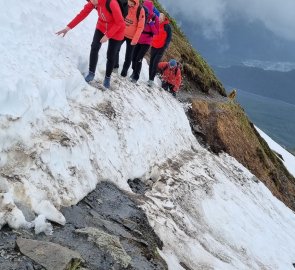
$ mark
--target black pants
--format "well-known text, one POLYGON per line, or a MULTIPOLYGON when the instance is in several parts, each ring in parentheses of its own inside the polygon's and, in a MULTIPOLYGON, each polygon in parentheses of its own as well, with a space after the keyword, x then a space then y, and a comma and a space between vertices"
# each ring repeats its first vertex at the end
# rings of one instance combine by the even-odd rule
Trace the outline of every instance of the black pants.
POLYGON ((133 78, 133 79, 137 81, 139 78, 142 66, 142 61, 146 53, 150 47, 150 45, 146 44, 137 44, 134 49, 132 60, 133 78))
MULTIPOLYGON (((90 56, 89 67, 89 71, 95 73, 98 60, 98 53, 101 47, 101 43, 100 41, 101 39, 104 35, 100 30, 96 29, 94 34, 93 39, 91 46, 90 56)), ((106 77, 110 77, 114 67, 116 54, 120 45, 121 41, 116 40, 112 39, 109 39, 108 44, 107 54, 106 73, 106 77)))
POLYGON ((162 81, 162 88, 167 91, 171 93, 175 98, 176 96, 176 92, 173 91, 174 85, 171 84, 165 81, 162 81))
POLYGON ((164 54, 165 50, 165 48, 164 47, 160 48, 156 48, 152 47, 151 50, 151 55, 149 69, 149 80, 151 80, 153 81, 156 75, 158 66, 159 63, 164 54))
POLYGON ((131 45, 131 39, 125 37, 125 38, 120 44, 116 57, 115 65, 114 68, 119 68, 119 53, 122 45, 126 40, 126 48, 125 59, 121 73, 122 76, 125 77, 127 76, 127 73, 129 68, 131 64, 133 54, 135 47, 135 45, 131 45))

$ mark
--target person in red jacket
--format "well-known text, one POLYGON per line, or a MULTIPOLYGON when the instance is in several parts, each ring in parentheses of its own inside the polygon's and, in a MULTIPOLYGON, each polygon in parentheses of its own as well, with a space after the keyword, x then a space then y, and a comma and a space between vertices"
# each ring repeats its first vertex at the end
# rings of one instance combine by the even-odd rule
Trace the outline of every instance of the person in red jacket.
POLYGON ((151 50, 151 55, 149 69, 149 79, 148 84, 149 86, 153 86, 154 82, 153 82, 156 75, 157 71, 158 64, 163 56, 165 51, 168 47, 171 41, 172 33, 168 18, 162 13, 160 13, 159 19, 160 23, 159 28, 159 33, 153 37, 152 45, 151 50))
POLYGON ((107 0, 90 0, 84 7, 80 13, 68 24, 66 28, 56 33, 57 35, 61 35, 65 36, 69 30, 71 30, 88 16, 92 10, 96 9, 99 17, 97 23, 96 28, 91 46, 90 58, 89 67, 89 72, 85 79, 88 82, 92 81, 95 75, 96 67, 98 60, 98 53, 101 47, 102 43, 109 41, 108 45, 107 56, 106 71, 105 78, 103 84, 105 88, 110 88, 110 80, 111 74, 113 70, 115 62, 115 57, 121 42, 124 38, 125 24, 124 20, 119 4, 116 0, 110 0, 110 8, 111 12, 107 9, 106 4, 107 0))
POLYGON ((125 38, 121 43, 118 51, 116 56, 116 60, 114 68, 117 69, 119 68, 119 55, 120 49, 122 44, 126 41, 126 46, 125 61, 121 73, 122 78, 127 76, 127 72, 131 64, 133 52, 136 45, 139 39, 144 28, 145 20, 145 13, 144 9, 140 5, 139 0, 128 0, 128 14, 125 20, 126 27, 125 30, 125 38))
POLYGON ((181 75, 181 71, 179 65, 175 59, 172 59, 168 62, 160 62, 158 65, 158 69, 161 75, 162 88, 165 90, 169 92, 174 96, 176 96, 176 94, 179 90, 181 83, 182 80, 181 75))

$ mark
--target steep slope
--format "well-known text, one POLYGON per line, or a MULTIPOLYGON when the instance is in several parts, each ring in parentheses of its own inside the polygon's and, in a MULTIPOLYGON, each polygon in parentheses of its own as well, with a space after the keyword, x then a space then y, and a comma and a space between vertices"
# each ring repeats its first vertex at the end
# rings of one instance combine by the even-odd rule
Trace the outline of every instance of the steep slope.
POLYGON ((291 152, 286 151, 286 149, 281 146, 266 134, 261 130, 257 127, 255 125, 255 128, 263 139, 265 140, 270 148, 282 161, 285 166, 291 174, 295 177, 295 165, 294 167, 295 161, 295 156, 290 153, 291 152))
POLYGON ((267 144, 255 129, 253 125, 249 120, 241 107, 234 103, 224 100, 223 102, 205 99, 192 99, 192 107, 189 113, 192 124, 195 128, 196 135, 202 137, 214 153, 225 152, 234 157, 252 172, 257 177, 266 184, 273 194, 292 209, 295 210, 295 179, 285 167, 281 159, 271 150, 267 144))
MULTIPOLYGON (((0 61, 6 65, 1 70, 4 76, 1 82, 0 117, 1 132, 0 137, 0 228, 7 224, 28 238, 32 237, 32 226, 38 232, 50 232, 51 227, 45 220, 65 225, 65 216, 76 223, 71 225, 81 233, 94 232, 78 224, 75 216, 65 215, 71 210, 60 212, 61 207, 74 205, 96 187, 101 182, 110 182, 124 191, 125 200, 114 201, 121 206, 115 209, 125 215, 124 209, 132 206, 129 197, 136 201, 148 216, 150 224, 163 242, 158 252, 165 259, 169 269, 292 269, 295 256, 295 245, 293 240, 295 220, 293 212, 274 197, 265 186, 244 167, 227 154, 215 155, 201 146, 193 135, 185 112, 189 104, 181 104, 169 94, 156 87, 148 88, 141 80, 138 86, 114 75, 112 79, 113 89, 104 92, 86 84, 82 75, 87 69, 89 46, 97 15, 92 15, 64 39, 56 37, 53 33, 67 22, 82 7, 69 5, 68 1, 33 0, 19 3, 0 3, 0 8, 7 11, 0 17, 0 25, 5 43, 0 43, 0 61), (141 195, 135 195, 130 189, 139 182, 144 187, 141 195), (27 217, 27 211, 33 216, 30 221, 27 217), (20 228, 27 228, 28 232, 21 232, 20 228)), ((100 195, 91 201, 84 201, 81 216, 92 207, 97 210, 91 213, 102 223, 100 235, 104 235, 112 227, 127 220, 102 220, 96 211, 113 202, 99 185, 100 190, 96 191, 100 195)), ((125 257, 122 266, 128 269, 141 269, 140 261, 129 262, 138 258, 127 245, 125 257)), ((104 74, 106 46, 102 47, 96 79, 101 79, 104 74)), ((144 61, 142 80, 147 78, 147 65, 144 61)), ((57 238, 44 236, 48 241, 57 242, 57 238)), ((120 240, 116 239, 112 245, 118 248, 120 240)), ((83 234, 74 238, 82 243, 83 234)), ((64 242, 67 247, 75 249, 74 245, 64 242)), ((130 222, 122 227, 131 227, 135 224, 130 222)), ((132 237, 125 242, 139 240, 132 237)), ((102 261, 111 259, 102 255, 102 261)), ((137 231, 137 235, 143 235, 144 231, 137 231)), ((143 240, 140 245, 148 245, 143 240)))
MULTIPOLYGON (((215 90, 223 96, 226 95, 224 89, 220 82, 216 83, 217 79, 209 66, 197 52, 191 46, 173 18, 170 17, 171 22, 174 30, 172 43, 167 53, 166 58, 175 57, 184 62, 184 72, 187 85, 184 85, 184 89, 188 88, 193 90, 190 98, 185 97, 184 100, 192 102, 192 108, 189 112, 190 121, 192 126, 197 124, 202 130, 201 134, 206 143, 212 148, 215 153, 223 151, 235 157, 254 174, 264 182, 276 196, 294 210, 295 188, 295 179, 284 167, 279 159, 268 147, 264 141, 254 129, 250 127, 250 123, 242 108, 238 106, 227 106, 221 98, 216 97, 215 90), (215 102, 208 102, 208 97, 196 94, 196 90, 201 90, 209 95, 215 102), (193 83, 187 83, 192 80, 198 84, 197 86, 193 83)), ((156 0, 157 7, 169 16, 156 0)), ((250 85, 252 80, 249 79, 247 83, 250 85)), ((252 77, 260 76, 252 73, 252 77)), ((253 72, 258 70, 249 68, 253 72)), ((237 76, 237 80, 242 76, 237 76)))
POLYGON ((171 270, 195 269, 293 269, 294 251, 287 248, 294 245, 292 232, 294 228, 294 213, 282 203, 274 198, 267 188, 254 176, 240 164, 232 158, 223 154, 218 157, 203 149, 197 149, 194 153, 190 152, 181 154, 177 159, 169 160, 161 172, 159 180, 154 183, 152 190, 146 193, 148 197, 152 199, 143 206, 146 210, 151 223, 164 243, 163 254, 171 270))

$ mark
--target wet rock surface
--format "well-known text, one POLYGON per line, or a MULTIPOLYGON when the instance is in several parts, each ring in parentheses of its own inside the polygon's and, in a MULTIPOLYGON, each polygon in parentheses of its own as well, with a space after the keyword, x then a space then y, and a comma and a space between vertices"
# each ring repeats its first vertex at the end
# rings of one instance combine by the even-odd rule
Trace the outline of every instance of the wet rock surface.
POLYGON ((83 260, 80 268, 73 264, 73 267, 67 269, 87 269, 91 270, 110 269, 138 269, 142 270, 149 269, 167 269, 166 262, 158 255, 157 248, 161 249, 163 244, 149 225, 146 217, 144 213, 137 205, 144 199, 143 195, 126 194, 113 185, 107 182, 103 182, 98 185, 96 189, 85 198, 77 205, 67 208, 61 210, 67 221, 65 226, 55 225, 53 235, 47 236, 43 234, 36 235, 31 231, 13 231, 8 228, 3 228, 0 232, 0 269, 5 270, 24 269, 33 270, 45 269, 40 261, 37 262, 22 254, 16 245, 17 237, 22 238, 54 243, 76 252, 80 254, 83 260))
POLYGON ((150 189, 138 178, 134 178, 136 179, 130 179, 129 178, 128 183, 133 192, 139 194, 144 195, 147 190, 150 189))

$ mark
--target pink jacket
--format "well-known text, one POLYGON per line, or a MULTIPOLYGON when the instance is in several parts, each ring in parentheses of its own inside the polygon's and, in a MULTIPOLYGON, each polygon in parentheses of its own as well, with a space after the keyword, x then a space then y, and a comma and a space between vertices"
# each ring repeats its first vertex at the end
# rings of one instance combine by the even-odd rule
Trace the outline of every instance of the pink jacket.
POLYGON ((146 24, 142 33, 139 39, 138 44, 146 44, 151 45, 153 38, 153 36, 158 34, 159 32, 159 18, 154 14, 153 9, 153 3, 150 1, 147 0, 142 4, 148 9, 149 13, 149 17, 147 20, 147 24, 146 24))

